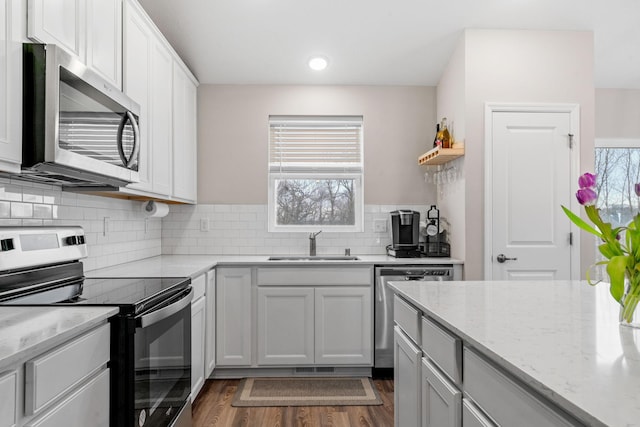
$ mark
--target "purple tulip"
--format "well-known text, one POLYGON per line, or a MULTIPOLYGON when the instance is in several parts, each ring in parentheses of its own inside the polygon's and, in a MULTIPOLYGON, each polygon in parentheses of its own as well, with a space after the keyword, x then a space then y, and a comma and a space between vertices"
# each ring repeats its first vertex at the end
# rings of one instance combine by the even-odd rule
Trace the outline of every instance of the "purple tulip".
POLYGON ((582 189, 595 187, 596 183, 596 175, 590 173, 586 173, 579 177, 578 183, 580 188, 582 189))
POLYGON ((640 196, 640 183, 636 183, 635 186, 635 193, 639 198, 640 196))
POLYGON ((597 198, 597 193, 593 189, 589 188, 582 188, 576 192, 576 197, 578 201, 581 205, 593 205, 597 198))

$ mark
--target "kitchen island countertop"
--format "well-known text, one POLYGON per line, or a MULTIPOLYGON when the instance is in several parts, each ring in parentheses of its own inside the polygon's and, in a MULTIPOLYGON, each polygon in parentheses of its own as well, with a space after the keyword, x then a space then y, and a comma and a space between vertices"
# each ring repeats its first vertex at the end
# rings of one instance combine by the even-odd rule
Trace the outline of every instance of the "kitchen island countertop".
POLYGON ((406 300, 460 337, 465 345, 474 348, 540 393, 588 425, 619 427, 640 426, 640 330, 618 325, 619 305, 609 296, 607 283, 592 287, 585 282, 575 281, 559 281, 549 282, 469 281, 465 282, 422 282, 418 284, 407 282, 391 282, 390 286, 406 300))
POLYGON ((364 264, 379 265, 403 265, 464 264, 461 260, 450 258, 396 258, 383 255, 356 255, 359 260, 349 261, 310 261, 296 260, 268 261, 269 255, 197 255, 162 255, 100 269, 85 272, 86 277, 92 278, 103 277, 196 277, 216 266, 246 266, 257 265, 261 266, 322 265, 330 264, 349 265, 360 265, 364 264))

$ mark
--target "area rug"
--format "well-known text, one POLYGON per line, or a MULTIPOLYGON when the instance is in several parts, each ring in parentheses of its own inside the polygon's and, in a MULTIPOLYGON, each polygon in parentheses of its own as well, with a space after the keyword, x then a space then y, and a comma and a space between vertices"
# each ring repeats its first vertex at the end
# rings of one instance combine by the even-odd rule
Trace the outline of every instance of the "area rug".
POLYGON ((381 405, 382 402, 375 387, 370 378, 245 378, 239 384, 231 406, 240 407, 273 406, 326 406, 381 405))

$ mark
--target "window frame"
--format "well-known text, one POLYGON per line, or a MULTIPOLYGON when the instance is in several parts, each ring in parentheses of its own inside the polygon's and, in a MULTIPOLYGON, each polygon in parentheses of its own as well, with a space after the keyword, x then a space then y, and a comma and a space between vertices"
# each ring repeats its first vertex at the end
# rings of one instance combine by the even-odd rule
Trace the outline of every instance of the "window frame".
POLYGON ((268 172, 268 232, 316 232, 320 230, 324 232, 364 232, 364 116, 335 116, 319 115, 281 116, 275 115, 268 118, 268 158, 267 162, 268 172), (271 130, 272 124, 289 120, 293 125, 296 121, 303 122, 325 122, 329 124, 334 122, 347 124, 354 121, 359 122, 359 137, 360 163, 355 165, 351 163, 344 165, 328 163, 324 165, 322 163, 305 165, 295 163, 278 168, 273 166, 271 162, 271 130), (276 182, 283 179, 353 179, 355 196, 354 203, 354 225, 328 225, 324 224, 306 225, 285 225, 277 224, 277 195, 276 182))

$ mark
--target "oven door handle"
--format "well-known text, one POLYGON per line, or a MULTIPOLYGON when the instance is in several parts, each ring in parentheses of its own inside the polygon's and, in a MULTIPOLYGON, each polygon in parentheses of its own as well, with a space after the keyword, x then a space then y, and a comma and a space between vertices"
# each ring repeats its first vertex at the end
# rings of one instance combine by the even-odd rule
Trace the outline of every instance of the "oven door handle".
POLYGON ((141 316, 137 318, 137 322, 138 326, 144 328, 161 321, 177 313, 182 310, 190 304, 193 298, 193 288, 189 287, 188 291, 182 293, 180 298, 175 302, 158 310, 152 312, 141 316))

